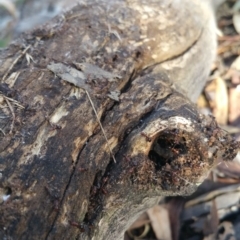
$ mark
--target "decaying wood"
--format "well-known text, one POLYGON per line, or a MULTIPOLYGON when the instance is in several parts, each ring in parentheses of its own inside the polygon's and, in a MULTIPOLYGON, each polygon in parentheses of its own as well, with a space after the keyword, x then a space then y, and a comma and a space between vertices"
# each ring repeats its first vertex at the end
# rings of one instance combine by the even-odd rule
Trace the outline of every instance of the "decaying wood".
POLYGON ((162 196, 189 195, 214 164, 219 155, 234 155, 237 145, 229 138, 225 132, 220 130, 212 118, 205 118, 198 113, 194 105, 180 91, 195 100, 204 83, 214 57, 215 41, 215 25, 211 8, 206 1, 160 1, 132 1, 128 0, 97 1, 91 0, 83 3, 39 29, 24 35, 1 53, 1 84, 0 153, 1 188, 0 223, 0 235, 8 239, 14 238, 27 239, 121 239, 126 229, 137 217, 143 211, 157 203, 162 196))

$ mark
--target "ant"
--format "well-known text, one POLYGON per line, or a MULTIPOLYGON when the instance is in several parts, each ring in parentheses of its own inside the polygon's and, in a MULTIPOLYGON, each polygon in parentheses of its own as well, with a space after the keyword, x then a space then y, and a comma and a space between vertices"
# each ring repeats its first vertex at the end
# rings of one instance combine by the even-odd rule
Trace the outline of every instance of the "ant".
POLYGON ((105 196, 107 193, 108 193, 106 189, 104 189, 104 185, 106 184, 109 179, 109 177, 104 177, 102 181, 102 185, 101 185, 100 189, 105 196))
POLYGON ((46 186, 44 187, 47 192, 50 196, 53 203, 53 210, 57 212, 59 211, 60 207, 60 200, 58 196, 57 195, 53 195, 49 188, 46 186))
POLYGON ((80 167, 78 169, 79 172, 84 172, 88 171, 88 168, 80 167))
POLYGON ((85 229, 83 225, 71 220, 68 220, 69 224, 72 226, 79 228, 81 232, 85 232, 85 229))
POLYGON ((142 132, 141 131, 141 135, 145 137, 147 142, 151 142, 152 141, 151 137, 149 137, 146 133, 142 132))

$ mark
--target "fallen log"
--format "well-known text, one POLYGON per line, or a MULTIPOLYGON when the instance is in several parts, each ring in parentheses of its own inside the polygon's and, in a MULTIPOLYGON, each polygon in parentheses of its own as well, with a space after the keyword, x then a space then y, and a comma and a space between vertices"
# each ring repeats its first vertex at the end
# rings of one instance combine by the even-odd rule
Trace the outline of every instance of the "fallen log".
POLYGON ((195 100, 203 87, 213 61, 216 44, 214 19, 211 6, 205 1, 158 2, 154 1, 98 1, 92 0, 82 3, 38 29, 25 34, 0 53, 1 65, 0 73, 1 77, 0 167, 1 175, 0 236, 5 238, 36 239, 122 239, 124 232, 140 213, 155 204, 164 196, 187 195, 193 192, 202 179, 214 165, 216 158, 221 154, 224 158, 233 157, 238 147, 227 134, 218 127, 213 118, 207 118, 198 113, 196 107, 189 99, 195 100))

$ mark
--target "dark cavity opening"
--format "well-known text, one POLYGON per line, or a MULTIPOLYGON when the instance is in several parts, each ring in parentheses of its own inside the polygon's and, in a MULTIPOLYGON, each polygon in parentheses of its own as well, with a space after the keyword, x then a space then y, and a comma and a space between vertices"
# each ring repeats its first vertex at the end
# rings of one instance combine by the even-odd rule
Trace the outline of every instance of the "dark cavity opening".
POLYGON ((11 195, 12 193, 12 189, 10 187, 6 187, 5 190, 5 195, 11 195))
POLYGON ((185 139, 183 130, 175 129, 171 129, 173 130, 166 130, 162 132, 161 133, 155 140, 153 143, 148 155, 149 159, 154 162, 156 170, 158 171, 159 170, 168 163, 169 164, 180 155, 188 153, 187 152, 186 139, 185 139))

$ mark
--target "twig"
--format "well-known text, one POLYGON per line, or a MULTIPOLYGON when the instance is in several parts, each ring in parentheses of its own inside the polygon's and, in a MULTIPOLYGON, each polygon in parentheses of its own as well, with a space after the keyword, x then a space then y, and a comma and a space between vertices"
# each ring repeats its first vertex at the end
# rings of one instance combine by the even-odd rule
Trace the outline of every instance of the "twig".
POLYGON ((15 119, 15 115, 14 110, 12 106, 7 98, 5 98, 5 100, 11 112, 13 117, 10 130, 9 133, 10 134, 11 134, 14 126, 15 119))
POLYGON ((4 136, 6 135, 4 131, 0 128, 0 133, 1 131, 4 136))
POLYGON ((232 36, 224 36, 218 37, 218 40, 221 41, 239 41, 240 39, 240 35, 236 35, 232 36))
POLYGON ((87 95, 93 109, 96 116, 98 122, 102 131, 104 136, 107 143, 107 145, 114 161, 116 164, 116 160, 113 154, 111 147, 110 147, 108 139, 106 135, 105 130, 104 130, 99 118, 96 110, 89 94, 87 90, 85 89, 84 89, 87 95))
POLYGON ((15 100, 11 98, 4 96, 6 95, 1 94, 0 93, 1 97, 2 95, 5 100, 10 100, 8 101, 13 102, 13 104, 17 106, 22 109, 26 108, 20 104, 15 100))
POLYGON ((30 47, 30 45, 26 47, 21 53, 13 62, 5 74, 2 79, 2 82, 5 80, 9 73, 18 61, 27 51, 30 47))
POLYGON ((176 177, 177 177, 189 184, 194 186, 195 185, 184 178, 181 177, 174 173, 172 173, 176 175, 176 177))

